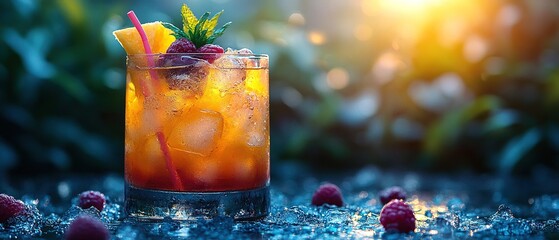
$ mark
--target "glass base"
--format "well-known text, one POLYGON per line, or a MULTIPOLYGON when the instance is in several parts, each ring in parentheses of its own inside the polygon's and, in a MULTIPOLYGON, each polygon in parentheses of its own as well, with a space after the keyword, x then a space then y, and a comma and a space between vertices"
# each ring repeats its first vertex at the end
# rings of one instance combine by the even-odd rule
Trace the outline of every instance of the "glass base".
POLYGON ((140 220, 160 220, 164 218, 169 217, 174 220, 185 220, 208 219, 219 217, 231 217, 237 220, 254 220, 264 217, 269 213, 270 203, 270 197, 269 186, 256 189, 238 191, 218 192, 181 192, 153 190, 137 188, 126 184, 125 191, 125 215, 140 220))

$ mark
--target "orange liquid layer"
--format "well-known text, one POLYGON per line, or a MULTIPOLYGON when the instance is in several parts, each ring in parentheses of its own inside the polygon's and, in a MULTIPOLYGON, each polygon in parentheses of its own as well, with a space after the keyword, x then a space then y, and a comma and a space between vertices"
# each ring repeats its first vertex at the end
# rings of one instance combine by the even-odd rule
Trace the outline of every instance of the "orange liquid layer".
POLYGON ((182 191, 224 191, 254 189, 265 186, 269 180, 269 140, 268 69, 220 69, 206 66, 203 72, 198 72, 198 79, 194 79, 187 74, 176 76, 166 70, 157 70, 158 79, 154 82, 150 79, 148 71, 129 67, 127 77, 125 125, 125 177, 128 183, 136 187, 152 189, 180 191, 173 181, 156 136, 156 131, 162 131, 165 136, 172 162, 182 184, 182 191), (153 96, 145 97, 142 93, 142 83, 152 89, 153 96))

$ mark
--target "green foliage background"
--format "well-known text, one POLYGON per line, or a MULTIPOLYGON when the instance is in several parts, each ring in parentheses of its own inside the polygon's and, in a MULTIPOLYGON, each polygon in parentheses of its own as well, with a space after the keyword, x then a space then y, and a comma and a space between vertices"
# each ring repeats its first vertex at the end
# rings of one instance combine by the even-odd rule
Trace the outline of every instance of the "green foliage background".
MULTIPOLYGON (((381 5, 374 0, 352 1, 222 1, 188 1, 196 14, 225 10, 220 23, 232 21, 233 25, 217 43, 232 48, 248 47, 256 52, 269 54, 271 59, 271 85, 272 161, 301 161, 317 167, 334 169, 354 167, 370 164, 391 168, 420 169, 431 171, 468 170, 480 172, 528 173, 540 167, 559 170, 559 5, 553 1, 505 0, 477 1, 480 7, 471 13, 476 20, 466 33, 482 37, 487 48, 479 60, 469 62, 464 52, 471 38, 459 37, 454 45, 446 45, 437 36, 437 29, 451 18, 465 13, 451 11, 428 18, 413 42, 401 38, 407 23, 401 21, 402 16, 382 12, 381 5), (509 27, 498 26, 498 17, 511 9, 520 15, 520 20, 509 27), (352 29, 362 23, 369 24, 372 37, 356 41, 352 29), (382 57, 397 59, 388 79, 383 78, 382 57), (343 69, 341 89, 332 88, 332 69, 343 69), (381 10, 367 15, 361 11, 366 1, 381 10), (308 37, 316 32, 321 32, 324 42, 308 37)), ((123 158, 125 54, 111 34, 115 29, 131 26, 124 15, 133 8, 143 22, 159 20, 180 24, 179 1, 153 1, 11 0, 0 2, 0 172, 26 173, 56 171, 122 171, 123 158)))

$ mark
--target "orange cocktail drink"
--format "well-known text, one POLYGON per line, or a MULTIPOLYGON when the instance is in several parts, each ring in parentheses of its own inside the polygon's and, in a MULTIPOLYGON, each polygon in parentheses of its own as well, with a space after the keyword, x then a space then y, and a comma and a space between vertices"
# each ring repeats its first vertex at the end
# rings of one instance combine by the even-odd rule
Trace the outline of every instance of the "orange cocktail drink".
POLYGON ((114 35, 127 53, 126 99, 125 118, 125 212, 128 217, 150 219, 163 219, 168 217, 180 220, 203 217, 225 216, 243 220, 260 218, 268 214, 270 201, 269 189, 270 155, 268 55, 254 54, 247 49, 225 51, 222 47, 213 43, 231 23, 226 23, 220 28, 216 28, 220 12, 211 17, 209 12, 199 18, 184 4, 181 10, 183 29, 169 23, 157 22, 142 24, 132 11, 127 14, 135 27, 116 30, 114 35))
POLYGON ((229 51, 215 56, 208 54, 161 54, 147 55, 143 54, 129 55, 127 61, 125 126, 125 177, 128 184, 138 188, 177 191, 206 192, 255 189, 266 186, 269 180, 269 157, 268 60, 266 55, 256 55, 240 51, 229 51), (155 67, 148 66, 148 57, 152 57, 155 62, 159 64, 155 67), (215 58, 212 64, 205 60, 207 56, 215 58), (157 131, 161 131, 165 138, 158 138, 157 131), (152 76, 158 79, 152 80, 152 76))

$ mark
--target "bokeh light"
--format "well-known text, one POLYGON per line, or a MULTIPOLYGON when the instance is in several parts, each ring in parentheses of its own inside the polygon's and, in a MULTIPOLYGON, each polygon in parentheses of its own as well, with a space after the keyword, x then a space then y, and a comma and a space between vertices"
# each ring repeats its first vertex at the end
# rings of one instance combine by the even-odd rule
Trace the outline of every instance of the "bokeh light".
POLYGON ((327 74, 327 80, 328 86, 334 89, 342 89, 348 85, 349 81, 349 75, 347 71, 341 68, 332 68, 327 74))
POLYGON ((308 38, 311 43, 317 45, 321 45, 325 43, 326 39, 326 37, 321 32, 315 31, 310 31, 308 34, 308 38))

